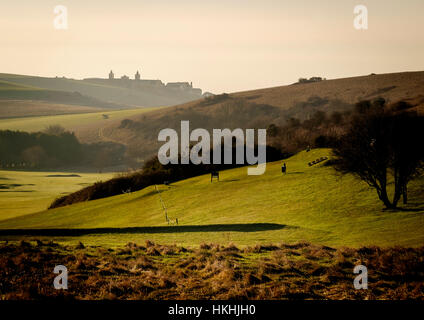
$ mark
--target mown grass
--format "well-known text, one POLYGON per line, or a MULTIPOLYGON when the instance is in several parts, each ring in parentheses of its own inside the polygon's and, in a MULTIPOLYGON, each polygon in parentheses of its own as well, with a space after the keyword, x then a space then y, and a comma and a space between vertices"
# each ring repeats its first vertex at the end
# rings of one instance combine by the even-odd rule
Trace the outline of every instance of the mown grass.
MULTIPOLYGON (((73 205, 6 220, 0 221, 0 229, 51 228, 116 228, 108 233, 93 230, 80 236, 55 235, 53 239, 66 243, 73 243, 80 240, 89 244, 117 246, 133 241, 143 241, 147 239, 167 244, 172 243, 195 247, 203 242, 230 243, 243 246, 281 242, 291 243, 303 240, 318 244, 336 247, 345 246, 357 247, 367 245, 390 246, 396 245, 417 247, 424 244, 424 179, 420 179, 410 184, 410 204, 405 211, 385 211, 374 190, 352 176, 339 177, 331 167, 323 165, 309 167, 307 162, 329 154, 331 150, 317 149, 310 152, 302 152, 287 160, 288 175, 281 175, 281 162, 269 163, 265 174, 260 176, 247 176, 246 167, 220 172, 220 182, 210 183, 210 176, 206 175, 159 187, 162 198, 168 208, 168 215, 172 218, 178 218, 179 226, 169 226, 165 233, 147 229, 129 232, 126 228, 167 226, 159 197, 153 186, 137 192, 73 205), (216 225, 233 225, 244 225, 243 230, 217 229, 216 225), (279 228, 259 228, 259 224, 276 224, 279 228), (202 229, 186 230, 183 226, 202 226, 202 229)), ((13 240, 26 238, 23 236, 8 236, 3 234, 0 238, 13 240)))
POLYGON ((71 173, 45 172, 2 171, 0 171, 0 220, 3 220, 40 211, 45 210, 49 205, 58 195, 73 192, 85 186, 100 180, 106 180, 112 177, 111 173, 97 174, 79 173, 75 176, 67 176, 71 173))

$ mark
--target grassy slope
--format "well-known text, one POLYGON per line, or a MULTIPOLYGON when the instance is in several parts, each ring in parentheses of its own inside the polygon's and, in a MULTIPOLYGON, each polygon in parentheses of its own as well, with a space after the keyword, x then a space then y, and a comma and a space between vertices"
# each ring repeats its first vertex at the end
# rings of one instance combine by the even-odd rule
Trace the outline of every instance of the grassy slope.
POLYGON ((141 90, 128 88, 111 83, 104 84, 91 80, 79 80, 63 78, 53 78, 7 74, 0 73, 0 81, 7 81, 19 84, 33 86, 50 90, 56 90, 72 92, 78 92, 83 95, 120 105, 133 106, 152 107, 166 105, 173 105, 199 98, 196 96, 181 92, 170 92, 167 90, 151 88, 146 88, 141 90))
POLYGON ((40 88, 26 85, 23 85, 7 81, 1 80, 0 81, 0 91, 40 91, 45 90, 40 88))
POLYGON ((75 114, 97 112, 102 111, 102 109, 97 107, 92 107, 57 103, 53 103, 44 101, 36 100, 0 100, 0 120, 7 119, 20 118, 33 117, 57 115, 75 114))
MULTIPOLYGON (((0 99, 5 100, 36 100, 47 101, 55 103, 64 103, 74 105, 85 105, 99 107, 113 107, 117 109, 118 105, 111 105, 101 100, 88 96, 81 95, 80 93, 66 90, 43 88, 36 85, 23 83, 17 83, 8 79, 2 80, 0 73, 0 99)), ((19 78, 15 78, 14 80, 19 78)))
POLYGON ((48 125, 60 125, 69 130, 76 132, 82 129, 86 129, 89 127, 101 127, 107 125, 113 121, 119 121, 127 117, 144 113, 152 110, 154 108, 139 108, 135 109, 131 109, 111 111, 96 112, 88 113, 65 115, 42 116, 32 117, 18 118, 4 119, 0 120, 0 130, 18 130, 32 132, 44 130, 48 125), (104 119, 103 114, 109 115, 109 119, 104 119))
POLYGON ((3 75, 0 73, 0 119, 6 119, 26 117, 32 117, 71 114, 81 113, 98 112, 103 110, 122 109, 126 105, 120 105, 112 104, 87 96, 83 96, 76 92, 71 92, 56 90, 50 90, 26 84, 17 83, 9 80, 24 79, 26 77, 6 79, 10 81, 1 80, 3 75))
MULTIPOLYGON (((63 103, 57 103, 49 101, 39 100, 38 97, 39 93, 53 92, 44 89, 26 85, 23 85, 12 82, 0 80, 0 97, 5 98, 4 100, 0 99, 0 119, 4 119, 35 116, 52 115, 58 115, 78 113, 97 112, 101 111, 102 108, 85 106, 65 104, 65 98, 63 103)), ((55 93, 60 95, 60 91, 55 93)))
MULTIPOLYGON (((413 98, 416 96, 421 96, 424 88, 424 71, 417 72, 407 72, 380 74, 354 77, 334 79, 313 83, 277 87, 240 92, 232 94, 232 96, 246 98, 257 103, 266 103, 284 108, 288 108, 297 102, 302 101, 306 101, 309 97, 314 96, 326 97, 330 99, 337 99, 344 102, 352 104, 362 100, 384 97, 390 103, 405 99, 413 98)), ((417 102, 423 104, 423 101, 417 102)))
MULTIPOLYGON (((48 172, 31 172, 9 171, 0 171, 0 220, 4 220, 13 217, 20 216, 38 211, 45 210, 58 194, 58 192, 63 193, 67 193, 75 191, 87 185, 95 182, 99 180, 106 180, 112 177, 114 174, 79 174, 81 177, 47 177, 47 175, 60 175, 60 173, 48 172)), ((70 173, 62 173, 64 175, 70 173)))
MULTIPOLYGON (((190 179, 173 184, 169 187, 161 186, 162 196, 168 207, 170 216, 179 218, 180 225, 203 225, 201 232, 183 232, 177 227, 172 226, 163 233, 153 233, 154 229, 142 231, 145 233, 116 233, 97 235, 87 235, 77 239, 98 244, 117 245, 132 241, 150 239, 165 243, 178 243, 188 245, 194 245, 204 242, 232 242, 243 245, 247 245, 285 241, 292 242, 303 240, 334 246, 357 246, 371 244, 384 246, 393 245, 419 246, 424 244, 424 210, 395 212, 382 211, 382 206, 376 197, 375 191, 350 176, 341 178, 336 176, 332 168, 322 166, 308 167, 307 162, 329 153, 329 150, 313 150, 309 153, 303 152, 287 160, 288 174, 281 177, 280 163, 268 164, 266 173, 261 176, 247 176, 245 168, 230 170, 221 173, 221 182, 211 184, 208 175, 190 179), (244 232, 227 230, 219 231, 219 224, 250 224, 243 227, 244 232), (278 230, 269 230, 258 223, 274 223, 282 225, 278 230)), ((77 228, 166 226, 159 198, 152 186, 141 191, 86 203, 82 203, 0 222, 0 228, 77 228)), ((415 204, 423 201, 423 189, 424 181, 420 180, 410 186, 410 201, 415 204)))

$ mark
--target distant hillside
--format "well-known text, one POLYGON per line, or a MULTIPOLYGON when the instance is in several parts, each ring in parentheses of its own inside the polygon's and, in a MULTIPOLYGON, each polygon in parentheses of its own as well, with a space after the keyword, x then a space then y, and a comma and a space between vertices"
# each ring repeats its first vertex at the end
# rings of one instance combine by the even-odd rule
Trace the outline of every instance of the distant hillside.
POLYGON ((341 112, 350 111, 356 102, 363 100, 370 100, 382 97, 390 104, 403 100, 409 102, 413 107, 422 111, 424 107, 424 72, 406 72, 404 73, 382 74, 298 84, 215 96, 198 100, 188 103, 131 117, 122 121, 120 125, 112 125, 103 129, 103 134, 109 138, 125 142, 133 153, 142 158, 146 158, 157 152, 159 145, 157 141, 158 132, 164 128, 172 128, 179 130, 181 120, 189 120, 192 129, 200 127, 209 130, 213 128, 267 128, 271 123, 282 126, 291 118, 302 120, 309 119, 318 111, 323 111, 329 114, 336 111, 341 112))
MULTIPOLYGON (((328 106, 333 102, 338 101, 349 104, 353 104, 359 101, 383 97, 390 103, 405 99, 414 98, 420 96, 424 98, 424 71, 418 72, 409 72, 382 74, 373 74, 366 76, 353 77, 330 80, 325 80, 318 82, 300 84, 248 91, 235 93, 233 96, 247 99, 257 103, 266 103, 286 109, 292 108, 299 104, 306 102, 312 97, 319 97, 330 101, 324 105, 328 106)), ((424 101, 421 101, 422 106, 424 101)))
MULTIPOLYGON (((78 92, 74 92, 59 90, 46 89, 30 85, 25 85, 11 81, 0 80, 0 118, 7 118, 29 116, 64 114, 76 113, 93 112, 105 109, 117 109, 124 106, 108 102, 103 101, 99 99, 83 95, 78 92)), ((10 80, 23 79, 23 78, 15 77, 10 80)))
MULTIPOLYGON (((78 94, 86 96, 121 107, 143 107, 166 106, 174 105, 197 99, 201 96, 201 93, 196 93, 186 90, 170 89, 165 86, 158 86, 154 85, 137 88, 133 86, 123 84, 124 80, 117 79, 112 81, 97 79, 76 80, 65 78, 53 78, 15 75, 11 74, 0 74, 0 81, 26 86, 36 87, 48 90, 71 92, 72 96, 78 94)), ((158 81, 151 81, 155 83, 158 81)), ((131 80, 125 80, 130 82, 131 80)))
POLYGON ((81 106, 48 102, 44 101, 30 100, 0 100, 0 119, 11 119, 46 116, 76 114, 83 114, 102 111, 104 108, 81 106))
MULTIPOLYGON (((0 100, 36 100, 62 104, 79 105, 107 108, 118 108, 119 105, 101 100, 90 96, 81 94, 80 92, 54 89, 46 89, 34 86, 23 85, 9 81, 0 80, 0 100)), ((22 78, 14 78, 18 80, 22 78)))

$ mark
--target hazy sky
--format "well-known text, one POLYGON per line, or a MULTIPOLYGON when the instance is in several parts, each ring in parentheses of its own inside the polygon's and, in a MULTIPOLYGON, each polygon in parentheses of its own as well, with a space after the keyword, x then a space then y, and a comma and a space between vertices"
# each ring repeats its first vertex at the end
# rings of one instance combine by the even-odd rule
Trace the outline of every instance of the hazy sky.
POLYGON ((419 70, 424 70, 424 0, 212 0, 122 0, 118 1, 76 0, 0 0, 0 72, 48 76, 65 76, 79 79, 86 77, 106 77, 111 68, 118 77, 124 74, 133 77, 136 70, 140 69, 143 78, 169 81, 193 81, 193 85, 215 93, 230 92, 289 84, 301 77, 319 76, 334 78, 367 74, 419 70), (359 4, 367 5, 369 12, 369 29, 360 31, 353 29, 353 7, 359 4), (68 9, 69 30, 55 30, 53 25, 55 5, 65 5, 68 9))

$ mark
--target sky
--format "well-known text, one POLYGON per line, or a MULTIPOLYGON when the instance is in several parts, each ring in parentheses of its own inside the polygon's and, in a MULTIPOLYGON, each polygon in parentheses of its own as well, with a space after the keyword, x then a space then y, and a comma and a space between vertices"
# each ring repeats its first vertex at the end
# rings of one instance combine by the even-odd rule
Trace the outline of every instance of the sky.
POLYGON ((125 74, 133 78, 136 70, 140 70, 143 79, 160 79, 165 82, 192 81, 194 86, 213 93, 232 92, 290 84, 302 77, 320 76, 329 79, 369 74, 424 70, 424 0, 211 0, 122 0, 118 1, 80 0, 1 0, 0 5, 0 72, 53 77, 62 76, 78 79, 89 77, 106 77, 111 69, 119 77, 125 74), (368 30, 354 29, 354 7, 361 4, 368 8, 368 30), (68 30, 54 29, 54 7, 63 4, 67 9, 68 30))

